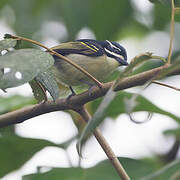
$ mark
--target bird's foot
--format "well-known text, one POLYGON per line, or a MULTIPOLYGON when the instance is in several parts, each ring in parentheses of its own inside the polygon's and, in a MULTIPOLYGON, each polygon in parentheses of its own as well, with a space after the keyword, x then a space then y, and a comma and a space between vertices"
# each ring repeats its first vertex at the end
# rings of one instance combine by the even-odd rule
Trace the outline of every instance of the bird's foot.
POLYGON ((70 85, 69 87, 71 91, 71 93, 67 98, 68 101, 71 97, 76 95, 75 91, 73 89, 70 85))

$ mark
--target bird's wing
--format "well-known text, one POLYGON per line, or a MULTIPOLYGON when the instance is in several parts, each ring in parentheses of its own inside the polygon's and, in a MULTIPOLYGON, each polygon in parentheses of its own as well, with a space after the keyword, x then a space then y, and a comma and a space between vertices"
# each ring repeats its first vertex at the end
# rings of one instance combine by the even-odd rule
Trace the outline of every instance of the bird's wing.
POLYGON ((50 48, 51 49, 65 56, 71 54, 79 54, 89 56, 99 56, 103 55, 104 50, 103 49, 100 45, 94 43, 78 41, 73 41, 75 42, 61 43, 60 45, 50 48))

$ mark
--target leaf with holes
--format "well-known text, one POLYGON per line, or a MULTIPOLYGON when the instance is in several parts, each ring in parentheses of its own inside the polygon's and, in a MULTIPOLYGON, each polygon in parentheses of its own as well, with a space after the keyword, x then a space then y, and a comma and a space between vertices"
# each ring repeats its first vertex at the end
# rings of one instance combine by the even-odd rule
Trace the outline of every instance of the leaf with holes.
POLYGON ((5 50, 9 48, 12 48, 16 46, 17 40, 13 39, 4 39, 6 40, 1 40, 0 43, 0 51, 5 50))
POLYGON ((36 49, 32 49, 28 48, 30 49, 21 49, 10 52, 3 56, 0 56, 0 69, 3 69, 3 74, 4 74, 1 78, 0 85, 0 89, 4 89, 18 86, 30 81, 35 78, 38 74, 44 71, 50 67, 54 64, 54 60, 52 56, 49 54, 40 50, 36 49))

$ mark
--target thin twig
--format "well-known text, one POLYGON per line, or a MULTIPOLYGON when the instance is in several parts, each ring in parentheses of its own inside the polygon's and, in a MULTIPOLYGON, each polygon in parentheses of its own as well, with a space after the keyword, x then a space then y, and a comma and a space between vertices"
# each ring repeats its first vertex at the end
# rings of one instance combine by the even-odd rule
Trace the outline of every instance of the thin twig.
POLYGON ((174 0, 171 0, 171 9, 172 7, 171 14, 171 19, 170 34, 170 42, 168 56, 168 62, 170 65, 171 61, 172 49, 173 45, 174 33, 174 19, 175 11, 174 0))
POLYGON ((151 56, 152 59, 158 59, 164 62, 165 63, 168 61, 164 58, 160 56, 151 56))
POLYGON ((81 67, 68 58, 58 53, 50 48, 49 48, 38 42, 34 40, 18 36, 10 35, 9 36, 14 39, 26 41, 37 45, 44 48, 49 52, 52 54, 57 56, 73 66, 77 69, 83 73, 95 82, 100 89, 103 86, 101 82, 100 82, 93 76, 81 67))
MULTIPOLYGON (((93 133, 99 143, 103 149, 107 156, 110 161, 116 170, 119 175, 122 179, 123 180, 130 180, 129 176, 128 175, 118 159, 115 155, 111 148, 104 137, 101 133, 99 129, 97 128, 96 128, 93 133)), ((87 122, 91 119, 91 115, 90 115, 87 110, 83 105, 83 107, 77 110, 76 111, 81 115, 85 122, 87 122)))
POLYGON ((157 81, 152 81, 152 83, 156 84, 170 88, 175 90, 180 91, 180 88, 175 87, 161 82, 157 81))

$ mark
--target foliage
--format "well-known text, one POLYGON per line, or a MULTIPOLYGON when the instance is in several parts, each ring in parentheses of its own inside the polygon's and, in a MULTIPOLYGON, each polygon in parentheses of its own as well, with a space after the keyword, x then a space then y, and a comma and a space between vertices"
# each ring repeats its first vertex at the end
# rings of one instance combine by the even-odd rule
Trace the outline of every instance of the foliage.
MULTIPOLYGON (((84 28, 89 28, 95 35, 98 40, 102 40, 106 39, 113 40, 119 40, 128 37, 138 37, 142 38, 146 35, 156 30, 164 32, 169 25, 171 17, 171 6, 168 0, 150 0, 153 4, 151 15, 153 18, 152 23, 148 25, 142 22, 137 17, 138 12, 142 15, 130 0, 114 0, 110 1, 104 0, 54 0, 50 1, 36 0, 28 0, 24 1, 20 0, 1 0, 0 5, 1 10, 0 17, 4 19, 7 25, 11 27, 15 33, 34 39, 35 36, 39 41, 44 41, 43 30, 44 24, 48 22, 58 22, 66 28, 67 32, 67 37, 61 37, 61 29, 58 33, 50 34, 60 41, 74 40, 79 32, 84 28)), ((58 99, 60 91, 56 81, 50 70, 55 62, 50 54, 39 49, 32 44, 25 42, 19 47, 20 41, 11 38, 11 36, 6 36, 6 39, 0 41, 0 73, 0 88, 4 91, 8 88, 16 87, 25 83, 29 83, 32 88, 34 96, 38 102, 47 101, 46 91, 49 92, 54 101, 58 99)), ((93 115, 92 119, 81 135, 79 143, 92 131, 107 117, 115 119, 120 115, 125 113, 129 115, 138 112, 156 113, 169 117, 179 125, 180 123, 180 117, 157 106, 145 97, 141 95, 124 91, 115 92, 111 88, 104 98, 100 98, 88 104, 88 109, 93 115)), ((58 144, 42 139, 34 139, 17 136, 16 131, 12 128, 0 129, 0 178, 21 167, 37 153, 47 146, 52 146, 66 150, 69 145, 77 138, 76 136, 62 144, 58 144)), ((90 168, 75 167, 63 168, 61 167, 53 168, 47 172, 41 172, 24 176, 22 180, 71 179, 87 179, 110 179, 115 180, 119 178, 109 161, 105 160, 90 168)), ((152 179, 167 180, 176 176, 180 166, 178 160, 167 165, 163 164, 164 160, 154 162, 150 163, 142 159, 119 158, 129 175, 133 179, 152 179), (162 166, 166 165, 156 172, 157 168, 162 166)), ((134 58, 131 64, 122 72, 118 72, 114 86, 126 77, 158 67, 163 65, 165 58, 156 56, 150 53, 145 53, 134 58)), ((33 97, 14 96, 0 97, 0 115, 9 112, 37 103, 33 97)), ((172 71, 179 70, 179 50, 177 47, 177 53, 173 52, 172 59, 173 65, 161 73, 159 77, 163 78, 172 71)), ((179 141, 179 128, 171 130, 166 130, 165 135, 170 135, 179 141)), ((175 21, 180 22, 180 15, 176 14, 175 21)), ((74 121, 79 121, 79 117, 73 116, 74 121)), ((79 130, 80 125, 76 124, 79 130)), ((175 5, 179 5, 176 0, 175 5)))
MULTIPOLYGON (((59 178, 62 179, 71 179, 75 180, 77 179, 88 180, 92 179, 96 180, 101 179, 107 180, 111 179, 114 180, 118 180, 119 178, 109 161, 106 160, 99 163, 95 166, 94 167, 85 169, 81 168, 55 168, 45 173, 34 174, 25 176, 24 175, 23 180, 31 180, 40 179, 38 180, 44 179, 42 180, 51 179, 55 179, 55 180, 59 178)), ((150 173, 155 169, 148 163, 146 163, 140 160, 135 160, 128 158, 119 158, 119 159, 122 163, 129 173, 130 177, 137 177, 134 179, 139 179, 145 175, 150 173), (140 167, 137 169, 133 167, 135 167, 140 167)))

